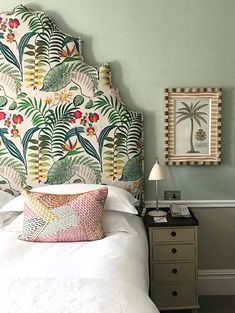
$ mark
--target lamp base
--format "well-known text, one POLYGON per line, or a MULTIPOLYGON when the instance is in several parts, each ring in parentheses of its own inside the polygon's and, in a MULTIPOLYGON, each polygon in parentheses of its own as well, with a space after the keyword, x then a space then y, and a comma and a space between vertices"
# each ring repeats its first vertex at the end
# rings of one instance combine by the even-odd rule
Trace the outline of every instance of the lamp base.
POLYGON ((151 210, 153 211, 149 211, 148 214, 149 215, 155 217, 163 217, 167 215, 167 212, 159 210, 151 210))

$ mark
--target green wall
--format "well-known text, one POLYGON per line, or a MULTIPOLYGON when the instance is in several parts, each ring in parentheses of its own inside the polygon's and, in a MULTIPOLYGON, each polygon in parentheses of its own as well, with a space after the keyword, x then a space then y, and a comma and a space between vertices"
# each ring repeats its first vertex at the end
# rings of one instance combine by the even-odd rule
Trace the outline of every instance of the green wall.
MULTIPOLYGON (((95 65, 105 61, 109 62, 112 69, 114 83, 118 88, 125 103, 130 107, 145 112, 145 168, 147 177, 157 155, 162 163, 164 159, 164 133, 163 129, 164 105, 164 87, 202 87, 217 86, 223 88, 222 116, 222 166, 172 166, 167 168, 168 179, 160 184, 160 194, 163 199, 163 189, 174 189, 181 190, 183 199, 235 199, 234 189, 235 175, 235 68, 235 1, 231 0, 124 0, 69 0, 65 1, 47 0, 41 0, 40 4, 32 3, 27 4, 34 10, 44 10, 50 15, 61 29, 68 33, 80 36, 84 41, 84 55, 88 63, 95 65)), ((1 11, 9 10, 21 2, 12 0, 8 2, 0 0, 1 11)), ((146 180, 146 200, 154 199, 154 184, 146 180)))
MULTIPOLYGON (((222 166, 195 166, 167 167, 168 179, 160 183, 161 199, 164 189, 174 189, 181 190, 183 199, 195 200, 228 199, 235 199, 235 42, 235 0, 229 0, 69 0, 65 1, 51 0, 41 0, 36 3, 28 3, 33 10, 43 10, 54 19, 59 28, 68 33, 79 36, 84 40, 84 56, 88 63, 96 65, 105 61, 109 62, 112 69, 114 83, 119 90, 124 101, 130 108, 142 111, 145 115, 145 162, 146 178, 157 156, 164 162, 164 136, 163 132, 164 114, 164 87, 223 87, 222 112, 222 166)), ((235 215, 234 209, 201 209, 195 210, 200 222, 199 235, 199 268, 234 268, 235 260, 235 250, 226 248, 232 246, 235 235, 234 225, 235 215), (211 247, 216 247, 213 254, 211 247)), ((10 0, 6 1, 0 0, 1 11, 9 10, 22 1, 10 0)), ((154 184, 146 180, 146 200, 154 200, 154 184)))

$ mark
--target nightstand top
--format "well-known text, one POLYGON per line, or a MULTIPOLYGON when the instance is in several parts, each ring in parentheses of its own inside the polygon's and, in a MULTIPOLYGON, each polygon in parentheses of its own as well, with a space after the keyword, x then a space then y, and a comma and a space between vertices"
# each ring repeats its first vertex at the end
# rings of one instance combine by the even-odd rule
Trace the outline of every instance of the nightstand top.
MULTIPOLYGON (((191 218, 186 218, 182 217, 172 218, 171 214, 169 212, 166 217, 167 221, 162 223, 160 222, 155 223, 153 217, 148 215, 147 212, 155 209, 153 208, 147 208, 146 211, 146 213, 143 219, 146 227, 166 227, 189 226, 198 226, 199 224, 198 220, 197 219, 191 210, 189 209, 192 216, 191 218)), ((162 210, 170 211, 170 209, 169 208, 165 208, 162 210)))

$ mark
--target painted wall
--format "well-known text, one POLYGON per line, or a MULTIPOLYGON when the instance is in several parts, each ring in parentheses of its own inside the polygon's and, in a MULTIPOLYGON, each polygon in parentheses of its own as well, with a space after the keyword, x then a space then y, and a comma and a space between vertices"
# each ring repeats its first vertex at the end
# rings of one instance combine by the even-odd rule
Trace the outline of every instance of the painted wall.
MULTIPOLYGON (((163 163, 164 159, 163 113, 164 109, 164 87, 205 86, 218 86, 224 89, 223 99, 222 160, 222 165, 213 167, 168 167, 168 180, 161 183, 160 190, 167 189, 176 189, 181 190, 183 199, 235 199, 234 191, 235 173, 235 112, 235 73, 233 65, 235 61, 235 2, 231 0, 144 0, 97 0, 71 0, 63 1, 49 0, 41 0, 40 4, 28 3, 33 9, 46 11, 54 20, 60 28, 66 32, 80 36, 84 41, 84 54, 87 62, 95 65, 105 61, 109 62, 113 71, 113 80, 126 104, 134 109, 140 110, 145 113, 145 135, 146 177, 157 155, 163 163)), ((12 0, 6 1, 0 0, 1 10, 8 10, 21 2, 12 0)), ((153 199, 154 189, 154 184, 146 181, 146 199, 153 199)))
POLYGON ((235 208, 228 208, 224 209, 220 208, 199 208, 193 210, 199 221, 198 238, 198 249, 199 269, 208 269, 212 270, 221 269, 235 269, 235 247, 234 243, 235 233, 234 227, 235 215, 235 208))
MULTIPOLYGON (((173 189, 181 190, 183 199, 235 199, 235 60, 235 0, 123 0, 69 0, 65 1, 51 0, 41 0, 39 4, 32 2, 27 4, 34 10, 43 10, 54 19, 59 28, 68 33, 79 36, 84 40, 84 56, 88 63, 96 65, 105 61, 109 62, 113 73, 113 82, 118 88, 125 103, 131 108, 145 112, 145 144, 146 178, 157 156, 164 162, 164 134, 163 130, 164 116, 164 87, 204 87, 217 86, 223 88, 222 118, 222 166, 167 167, 168 179, 161 182, 160 189, 162 199, 164 189, 173 189)), ((198 214, 201 225, 200 242, 200 268, 230 268, 235 267, 235 252, 223 251, 226 242, 232 244, 235 233, 233 225, 235 218, 234 210, 223 209, 215 210, 215 215, 210 209, 204 210, 199 209, 198 214), (215 262, 216 255, 210 253, 209 246, 214 244, 215 236, 218 247, 222 249, 215 262), (222 237, 218 230, 223 231, 227 223, 229 231, 224 232, 222 237)), ((0 0, 1 11, 6 11, 11 9, 22 1, 12 0, 5 1, 0 0)), ((146 199, 150 200, 154 199, 154 184, 146 179, 146 199)))

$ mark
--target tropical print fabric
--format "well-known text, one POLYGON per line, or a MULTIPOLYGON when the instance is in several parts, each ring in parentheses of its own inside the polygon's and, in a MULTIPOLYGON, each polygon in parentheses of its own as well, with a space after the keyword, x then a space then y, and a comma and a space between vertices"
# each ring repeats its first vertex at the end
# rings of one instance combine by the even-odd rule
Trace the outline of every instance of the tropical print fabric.
POLYGON ((103 64, 97 67, 91 66, 85 62, 81 53, 81 40, 63 33, 55 25, 43 12, 31 12, 27 7, 18 6, 10 13, 0 15, 0 189, 18 195, 23 186, 33 187, 43 184, 81 183, 91 183, 115 185, 129 191, 142 202, 142 161, 143 157, 142 136, 142 114, 130 111, 123 104, 116 89, 112 87, 110 70, 107 64, 103 64))
POLYGON ((104 233, 102 223, 102 215, 105 202, 108 192, 107 186, 99 189, 81 194, 67 194, 63 195, 43 193, 26 190, 21 190, 25 201, 23 234, 19 236, 19 239, 27 241, 40 242, 65 242, 98 240, 104 238, 104 233))

